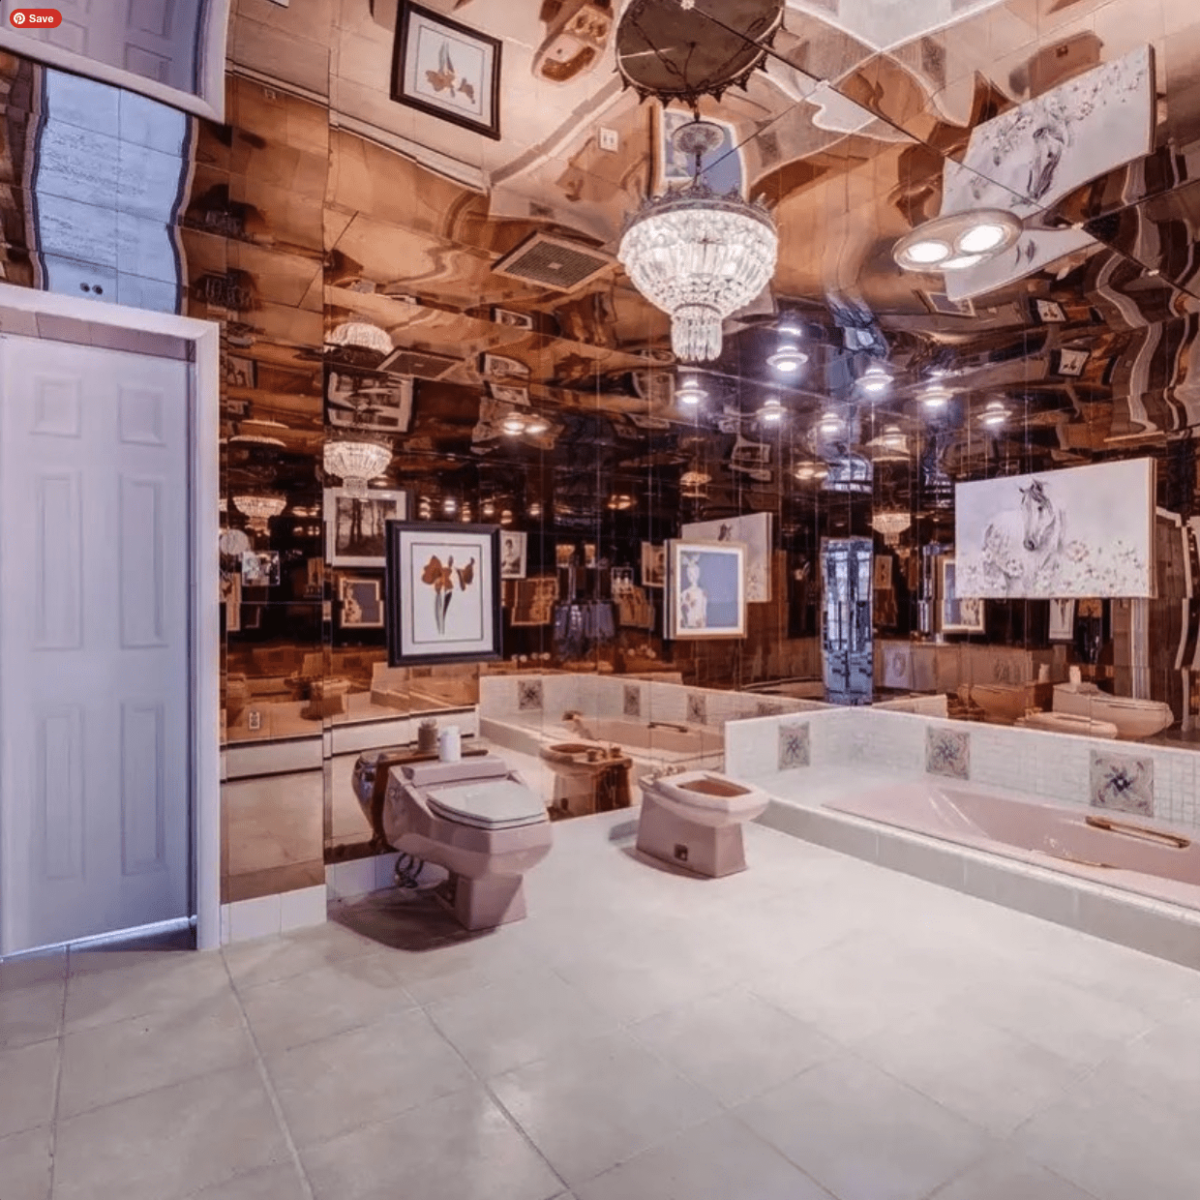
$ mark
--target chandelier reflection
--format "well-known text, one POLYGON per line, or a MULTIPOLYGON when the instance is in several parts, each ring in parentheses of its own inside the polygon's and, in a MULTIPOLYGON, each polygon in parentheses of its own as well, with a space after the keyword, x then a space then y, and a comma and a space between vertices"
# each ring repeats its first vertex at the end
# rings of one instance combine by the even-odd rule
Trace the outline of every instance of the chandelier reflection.
POLYGON ((260 495, 237 495, 232 498, 235 508, 248 518, 247 524, 249 529, 260 534, 267 534, 269 530, 269 520, 280 515, 287 506, 287 499, 283 496, 264 494, 260 495))
POLYGON ((691 185, 647 200, 629 220, 618 250, 619 259, 640 293, 672 318, 672 349, 682 362, 712 361, 722 352, 722 322, 759 295, 770 282, 778 259, 778 237, 774 221, 762 203, 746 203, 736 191, 719 196, 701 177, 701 158, 722 145, 723 131, 713 123, 697 120, 679 128, 673 139, 678 151, 696 161, 691 185))
POLYGON ((390 464, 392 457, 391 449, 375 442, 345 440, 327 442, 324 448, 324 468, 326 473, 342 479, 348 495, 358 500, 367 496, 367 484, 369 480, 381 474, 390 464))

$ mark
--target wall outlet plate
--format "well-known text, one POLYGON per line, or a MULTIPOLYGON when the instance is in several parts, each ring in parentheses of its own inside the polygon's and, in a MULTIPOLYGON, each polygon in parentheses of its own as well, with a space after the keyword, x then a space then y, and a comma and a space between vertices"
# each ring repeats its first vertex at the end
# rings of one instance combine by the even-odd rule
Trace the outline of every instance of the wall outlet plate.
POLYGON ((601 126, 598 131, 598 141, 599 147, 602 151, 616 153, 619 149, 619 136, 617 131, 611 128, 601 126))

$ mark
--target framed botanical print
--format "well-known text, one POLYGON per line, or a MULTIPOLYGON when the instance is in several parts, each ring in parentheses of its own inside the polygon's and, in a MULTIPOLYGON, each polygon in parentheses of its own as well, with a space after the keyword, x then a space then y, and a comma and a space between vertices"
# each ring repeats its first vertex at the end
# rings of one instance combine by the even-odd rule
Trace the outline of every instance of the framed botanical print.
POLYGON ((494 139, 500 139, 500 90, 502 42, 432 11, 401 0, 398 13, 391 86, 391 99, 494 139))
POLYGON ((956 583, 957 577, 955 557, 944 555, 938 559, 941 602, 941 628, 943 632, 958 632, 977 633, 984 632, 984 600, 979 598, 963 598, 958 595, 956 583))
POLYGON ((354 628, 383 628, 385 624, 380 578, 352 577, 341 577, 338 584, 341 615, 340 623, 343 629, 354 628))
POLYGON ((500 531, 497 526, 448 523, 406 523, 393 521, 387 526, 386 622, 389 666, 494 660, 501 656, 502 623, 501 616, 500 531))
POLYGON ((672 639, 739 638, 746 635, 746 547, 744 543, 697 541, 678 539, 667 542, 667 575, 666 586, 667 636, 672 639))
POLYGON ((386 564, 386 521, 391 520, 405 520, 407 516, 407 494, 403 491, 369 489, 365 497, 355 497, 345 488, 329 488, 324 491, 324 514, 326 533, 326 556, 330 566, 346 568, 380 568, 386 564))

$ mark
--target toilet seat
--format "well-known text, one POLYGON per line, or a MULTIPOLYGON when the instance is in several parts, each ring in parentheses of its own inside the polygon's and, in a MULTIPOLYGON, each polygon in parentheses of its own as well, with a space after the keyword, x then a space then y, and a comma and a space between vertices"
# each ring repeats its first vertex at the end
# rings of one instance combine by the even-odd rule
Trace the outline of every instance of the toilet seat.
POLYGON ((459 785, 428 789, 424 794, 430 811, 443 818, 464 825, 485 830, 500 830, 524 827, 548 820, 544 802, 526 786, 513 779, 475 780, 459 785))

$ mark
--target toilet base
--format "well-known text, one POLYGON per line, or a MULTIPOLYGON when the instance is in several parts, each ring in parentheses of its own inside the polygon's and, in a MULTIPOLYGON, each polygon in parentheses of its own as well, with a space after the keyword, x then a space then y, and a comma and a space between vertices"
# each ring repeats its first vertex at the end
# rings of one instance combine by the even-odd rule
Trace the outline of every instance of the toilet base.
POLYGON ((523 887, 523 877, 498 875, 474 879, 452 873, 449 879, 434 892, 435 898, 469 931, 487 929, 526 918, 527 911, 523 887))
POLYGON ((746 869, 742 826, 738 824, 717 828, 686 820, 666 808, 649 792, 643 795, 636 844, 637 849, 650 856, 683 868, 695 874, 708 877, 723 877, 746 869))

